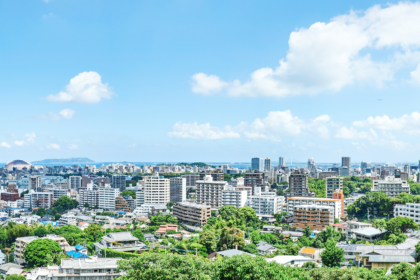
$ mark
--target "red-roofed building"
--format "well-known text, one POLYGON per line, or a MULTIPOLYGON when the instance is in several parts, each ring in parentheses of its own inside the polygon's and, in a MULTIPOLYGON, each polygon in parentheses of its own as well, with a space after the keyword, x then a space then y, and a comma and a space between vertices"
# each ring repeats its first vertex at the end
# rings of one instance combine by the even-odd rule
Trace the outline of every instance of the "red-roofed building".
POLYGON ((178 225, 168 224, 166 225, 161 225, 159 229, 154 233, 158 235, 159 235, 163 236, 161 235, 166 235, 166 232, 172 230, 176 232, 178 231, 178 225))
POLYGON ((343 234, 345 234, 347 226, 349 226, 345 223, 336 223, 338 224, 334 224, 332 225, 335 230, 343 234))

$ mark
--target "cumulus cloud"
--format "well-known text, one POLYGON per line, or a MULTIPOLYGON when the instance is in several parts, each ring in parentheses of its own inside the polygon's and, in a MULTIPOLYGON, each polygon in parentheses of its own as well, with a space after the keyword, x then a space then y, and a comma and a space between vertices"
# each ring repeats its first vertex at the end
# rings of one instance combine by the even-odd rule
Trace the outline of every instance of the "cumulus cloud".
POLYGON ((35 137, 36 137, 35 133, 29 133, 25 134, 25 136, 26 137, 28 142, 33 142, 35 141, 35 137))
POLYGON ((289 49, 285 58, 281 59, 278 68, 262 68, 253 72, 249 81, 243 82, 236 80, 227 82, 217 76, 211 76, 201 73, 193 75, 192 90, 197 93, 209 94, 225 90, 231 96, 274 96, 279 97, 298 94, 314 94, 325 91, 337 91, 350 84, 370 84, 381 87, 389 81, 393 81, 395 72, 404 67, 418 67, 411 74, 412 83, 420 82, 420 60, 418 54, 420 50, 420 39, 417 35, 420 31, 420 3, 402 2, 383 8, 377 5, 361 13, 352 11, 348 14, 336 17, 327 22, 318 22, 313 24, 308 28, 302 28, 291 33, 289 40, 289 49), (376 60, 372 58, 378 51, 384 51, 388 58, 384 60, 376 60))
POLYGON ((73 150, 78 149, 78 145, 74 144, 70 144, 68 147, 68 148, 73 150))
POLYGON ((348 128, 345 126, 341 126, 343 127, 340 127, 335 135, 335 138, 348 139, 364 139, 373 140, 377 138, 378 137, 376 132, 372 129, 368 131, 359 131, 356 129, 352 127, 348 128))
POLYGON ((58 113, 62 116, 60 117, 62 117, 66 119, 71 119, 75 113, 75 111, 70 109, 64 109, 58 113))
POLYGON ((53 143, 49 144, 47 147, 48 149, 52 149, 59 150, 60 149, 60 145, 53 143))
POLYGON ((16 140, 15 142, 14 140, 14 144, 17 146, 21 146, 25 145, 25 141, 20 141, 16 140))
POLYGON ((108 84, 103 84, 101 80, 101 76, 96 72, 91 71, 89 72, 83 72, 78 75, 70 80, 70 83, 66 87, 66 91, 62 91, 55 95, 48 95, 47 100, 54 102, 66 102, 89 103, 97 103, 103 99, 110 99, 114 94, 109 88, 108 84))
POLYGON ((386 115, 373 117, 371 116, 366 119, 367 120, 357 121, 353 122, 353 126, 369 128, 373 128, 384 131, 400 131, 406 133, 410 135, 420 135, 420 113, 416 111, 409 115, 406 114, 400 117, 392 118, 386 115))
POLYGON ((175 138, 181 138, 188 139, 186 138, 195 139, 208 139, 215 140, 229 138, 238 138, 240 137, 239 133, 235 132, 230 126, 227 126, 222 129, 215 127, 211 126, 210 123, 202 124, 197 124, 197 122, 193 123, 187 123, 177 122, 174 126, 172 131, 168 132, 168 136, 175 138))
POLYGON ((1 142, 0 145, 0 147, 5 148, 10 148, 11 147, 8 143, 4 142, 1 142))
POLYGON ((211 139, 215 140, 229 138, 238 138, 242 135, 250 139, 265 139, 275 141, 281 141, 281 136, 297 136, 306 133, 314 133, 320 137, 325 138, 329 138, 329 126, 331 126, 330 117, 326 115, 319 116, 313 120, 307 121, 303 120, 296 116, 295 117, 289 109, 285 111, 272 111, 264 118, 257 118, 252 123, 242 122, 234 127, 230 126, 226 126, 222 129, 217 127, 211 126, 210 123, 203 124, 191 123, 185 123, 179 122, 175 124, 173 130, 167 134, 171 137, 178 138, 205 139, 211 139))

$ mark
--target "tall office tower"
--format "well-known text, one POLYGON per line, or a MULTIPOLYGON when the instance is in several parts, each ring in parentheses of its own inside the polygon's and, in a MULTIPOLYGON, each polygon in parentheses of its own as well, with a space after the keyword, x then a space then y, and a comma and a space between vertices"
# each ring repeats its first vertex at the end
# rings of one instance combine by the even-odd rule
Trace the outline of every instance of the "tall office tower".
POLYGON ((176 203, 186 201, 186 179, 181 177, 173 177, 175 178, 170 178, 170 201, 176 203))
POLYGON ((99 197, 98 201, 99 205, 99 208, 110 210, 115 210, 115 200, 119 195, 120 194, 119 189, 112 188, 108 183, 106 186, 102 188, 98 188, 99 193, 99 197))
POLYGON ((196 182, 197 186, 196 197, 198 204, 203 204, 211 206, 213 208, 218 208, 222 207, 222 191, 228 186, 227 182, 223 181, 214 181, 211 175, 205 175, 203 179, 196 182))
MULTIPOLYGON (((279 169, 284 166, 285 166, 285 162, 284 157, 279 157, 279 166, 278 164, 279 169)), ((420 164, 420 161, 419 162, 420 164)))
POLYGON ((348 167, 349 171, 351 167, 351 157, 342 157, 342 167, 348 167))
POLYGON ((71 190, 79 190, 81 188, 82 184, 82 177, 78 176, 70 176, 69 179, 69 186, 71 190))
POLYGON ((327 177, 326 180, 326 198, 334 198, 334 194, 336 191, 337 190, 342 192, 343 190, 343 178, 341 177, 327 177))
POLYGON ((312 171, 315 166, 315 160, 313 158, 309 158, 307 164, 309 173, 310 172, 312 172, 312 171))
POLYGON ((315 197, 314 193, 309 191, 308 182, 308 176, 306 173, 302 172, 298 169, 296 169, 293 174, 292 173, 289 177, 289 191, 290 192, 286 193, 287 197, 315 197))
POLYGON ((409 177, 411 174, 410 165, 409 164, 405 164, 404 167, 404 172, 408 174, 409 177))
POLYGON ((112 184, 112 188, 117 189, 119 189, 121 193, 122 192, 125 190, 126 186, 126 176, 124 175, 112 175, 112 179, 111 184, 112 184))
POLYGON ((369 162, 363 162, 362 160, 361 164, 361 168, 362 174, 366 174, 366 169, 371 169, 371 163, 369 162))
POLYGON ((224 164, 223 167, 223 173, 227 173, 228 168, 228 164, 224 164))
POLYGON ((348 167, 346 166, 344 166, 340 168, 339 176, 340 174, 340 176, 344 176, 345 177, 350 176, 350 171, 348 167))
POLYGON ((271 171, 271 160, 268 158, 267 157, 264 161, 264 171, 271 171))
POLYGON ((262 158, 252 158, 251 163, 251 169, 253 170, 257 170, 261 172, 264 171, 264 159, 262 158))
POLYGON ((144 204, 151 205, 166 205, 170 200, 170 180, 166 179, 162 176, 143 176, 144 186, 144 204))
POLYGON ((40 188, 42 183, 41 177, 38 175, 34 175, 29 177, 28 184, 29 190, 37 190, 37 188, 40 188))

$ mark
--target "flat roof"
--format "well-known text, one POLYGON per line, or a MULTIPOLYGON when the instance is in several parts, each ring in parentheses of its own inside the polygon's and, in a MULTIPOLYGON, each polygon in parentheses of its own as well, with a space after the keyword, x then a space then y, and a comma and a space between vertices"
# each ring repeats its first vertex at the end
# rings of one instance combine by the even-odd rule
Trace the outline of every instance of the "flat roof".
POLYGON ((323 198, 319 198, 303 197, 291 197, 286 200, 307 200, 324 201, 340 201, 340 199, 335 199, 323 198))

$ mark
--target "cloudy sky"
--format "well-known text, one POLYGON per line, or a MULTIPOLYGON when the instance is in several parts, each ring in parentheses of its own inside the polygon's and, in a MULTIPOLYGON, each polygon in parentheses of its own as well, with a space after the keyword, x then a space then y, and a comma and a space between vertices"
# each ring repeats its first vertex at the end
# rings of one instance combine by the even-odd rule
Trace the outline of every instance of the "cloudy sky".
POLYGON ((312 156, 318 162, 339 162, 342 156, 351 156, 353 161, 394 162, 419 160, 420 141, 420 2, 373 1, 170 1, 29 0, 25 1, 0 1, 0 85, 1 103, 0 163, 19 158, 31 161, 49 158, 88 157, 96 161, 247 161, 256 156, 276 159, 281 156, 301 162, 312 156))

